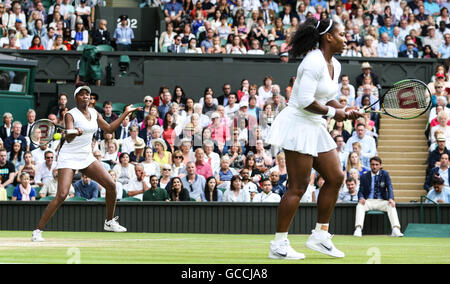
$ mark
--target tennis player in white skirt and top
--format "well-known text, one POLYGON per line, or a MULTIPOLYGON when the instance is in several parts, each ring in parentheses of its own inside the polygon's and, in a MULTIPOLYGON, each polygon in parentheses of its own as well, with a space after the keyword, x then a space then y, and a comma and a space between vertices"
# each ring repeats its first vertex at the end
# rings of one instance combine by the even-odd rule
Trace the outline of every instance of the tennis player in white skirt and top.
POLYGON ((127 230, 117 222, 118 217, 114 217, 116 201, 116 194, 115 183, 111 177, 96 158, 93 156, 92 145, 92 139, 95 132, 100 128, 107 133, 112 133, 129 114, 139 109, 131 106, 128 106, 120 117, 109 125, 97 112, 94 108, 88 108, 89 104, 91 89, 86 86, 82 86, 75 89, 74 96, 76 106, 67 113, 64 118, 66 129, 75 129, 79 132, 76 134, 66 135, 65 140, 60 149, 57 160, 58 178, 58 187, 56 196, 49 204, 45 210, 37 227, 32 234, 32 241, 44 241, 42 234, 42 230, 66 198, 74 176, 75 170, 79 170, 86 175, 97 182, 106 189, 106 219, 104 223, 104 230, 115 232, 124 232, 127 230))
POLYGON ((298 69, 289 104, 276 118, 272 124, 268 142, 283 149, 286 157, 288 180, 287 192, 283 197, 278 208, 276 237, 271 243, 269 257, 277 259, 304 259, 305 255, 294 250, 291 246, 287 237, 291 222, 298 208, 301 197, 307 189, 313 167, 325 180, 317 202, 318 214, 318 220, 315 228, 306 243, 306 247, 334 257, 344 257, 344 253, 337 249, 331 241, 331 236, 328 232, 329 221, 337 200, 339 191, 345 177, 340 165, 335 143, 326 129, 326 122, 322 116, 327 116, 338 121, 360 117, 359 111, 353 108, 346 108, 335 100, 338 90, 338 80, 342 65, 332 56, 337 53, 342 53, 345 47, 345 38, 344 27, 330 19, 319 21, 314 18, 310 18, 300 25, 292 38, 290 53, 292 57, 304 56, 298 69))

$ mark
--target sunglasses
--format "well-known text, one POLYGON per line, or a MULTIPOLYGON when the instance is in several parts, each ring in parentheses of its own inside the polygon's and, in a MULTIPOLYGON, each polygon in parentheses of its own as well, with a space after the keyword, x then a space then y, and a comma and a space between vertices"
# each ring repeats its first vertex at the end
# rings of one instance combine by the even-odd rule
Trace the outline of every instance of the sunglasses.
POLYGON ((184 157, 181 156, 174 156, 175 159, 180 159, 184 157))
POLYGON ((163 169, 163 171, 171 171, 171 169, 163 169))
POLYGON ((143 102, 154 102, 151 100, 146 100, 143 102))

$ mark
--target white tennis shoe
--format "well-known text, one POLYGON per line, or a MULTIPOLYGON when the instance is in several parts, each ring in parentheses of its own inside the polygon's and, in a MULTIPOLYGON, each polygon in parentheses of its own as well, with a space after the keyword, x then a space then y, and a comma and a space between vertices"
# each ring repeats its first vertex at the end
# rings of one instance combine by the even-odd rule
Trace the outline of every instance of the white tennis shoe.
POLYGON ((391 236, 394 237, 403 237, 403 235, 400 230, 399 228, 395 227, 392 229, 392 233, 391 236))
POLYGON ((353 236, 358 237, 362 237, 362 230, 360 226, 357 226, 354 232, 353 236))
POLYGON ((120 225, 119 224, 117 221, 119 217, 117 215, 116 217, 112 219, 109 221, 105 220, 104 226, 104 230, 106 231, 115 232, 126 232, 127 230, 126 228, 120 225))
POLYGON ((31 241, 34 242, 43 242, 45 241, 42 236, 42 231, 38 229, 37 229, 32 232, 32 234, 31 241))
POLYGON ((338 258, 342 258, 346 255, 345 254, 336 248, 332 242, 331 239, 333 236, 326 231, 321 231, 323 230, 318 231, 312 230, 312 233, 308 239, 306 243, 306 247, 308 248, 327 255, 338 258))
POLYGON ((301 253, 296 252, 290 245, 290 243, 288 239, 284 239, 286 240, 278 241, 271 241, 271 244, 269 254, 269 258, 274 259, 285 259, 294 260, 305 259, 305 255, 301 253))

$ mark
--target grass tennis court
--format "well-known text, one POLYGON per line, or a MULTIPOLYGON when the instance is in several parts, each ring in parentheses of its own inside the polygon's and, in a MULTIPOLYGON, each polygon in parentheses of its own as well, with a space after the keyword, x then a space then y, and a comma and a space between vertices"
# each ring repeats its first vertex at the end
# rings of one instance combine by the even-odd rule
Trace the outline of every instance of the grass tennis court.
POLYGON ((156 263, 163 264, 167 263, 176 264, 260 264, 283 263, 334 263, 338 264, 351 263, 391 263, 395 264, 404 263, 450 263, 450 238, 394 238, 387 236, 365 236, 361 238, 350 236, 335 236, 332 241, 339 249, 346 253, 346 257, 342 259, 334 259, 308 249, 304 247, 308 235, 290 235, 291 244, 295 250, 306 253, 306 259, 299 261, 280 261, 268 259, 269 242, 273 239, 273 235, 227 235, 205 234, 171 234, 125 233, 120 234, 108 233, 76 232, 44 232, 45 243, 34 243, 30 242, 31 232, 19 231, 0 231, 0 263, 156 263))

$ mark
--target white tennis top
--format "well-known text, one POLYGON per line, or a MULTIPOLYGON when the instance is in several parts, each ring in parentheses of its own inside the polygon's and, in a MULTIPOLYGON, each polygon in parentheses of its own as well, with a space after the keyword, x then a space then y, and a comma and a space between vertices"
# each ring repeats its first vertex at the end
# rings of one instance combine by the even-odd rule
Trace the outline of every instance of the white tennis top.
POLYGON ((96 110, 92 108, 88 108, 91 118, 89 121, 78 108, 74 108, 69 111, 74 120, 74 128, 79 128, 83 130, 83 135, 74 137, 74 140, 69 143, 65 141, 60 150, 58 157, 58 163, 57 168, 62 168, 83 169, 89 166, 95 159, 92 153, 92 140, 94 133, 98 130, 97 116, 98 114, 96 110))
POLYGON ((334 69, 334 77, 332 79, 328 70, 328 65, 322 53, 319 49, 315 49, 307 54, 299 66, 297 72, 297 76, 293 86, 292 93, 289 102, 289 106, 296 108, 298 111, 300 116, 310 119, 321 121, 323 116, 319 114, 314 114, 303 109, 310 105, 315 100, 322 104, 326 104, 329 100, 334 100, 338 92, 338 80, 341 70, 341 64, 332 56, 332 62, 334 69))

